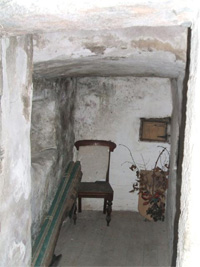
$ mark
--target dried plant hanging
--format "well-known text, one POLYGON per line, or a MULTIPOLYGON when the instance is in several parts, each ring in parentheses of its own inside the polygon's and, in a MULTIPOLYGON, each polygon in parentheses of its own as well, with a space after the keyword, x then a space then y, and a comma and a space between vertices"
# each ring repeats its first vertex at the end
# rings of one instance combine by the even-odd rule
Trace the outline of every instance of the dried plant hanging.
POLYGON ((144 207, 139 210, 141 214, 144 212, 147 213, 145 217, 151 220, 157 221, 159 220, 164 221, 165 215, 165 194, 168 186, 169 164, 169 152, 166 147, 158 146, 163 149, 160 151, 155 163, 154 167, 150 170, 146 170, 146 165, 143 158, 143 166, 141 170, 138 166, 135 161, 132 153, 130 149, 126 146, 121 144, 123 146, 128 150, 132 161, 126 161, 122 164, 127 163, 132 164, 129 168, 130 170, 135 172, 137 178, 135 183, 133 183, 133 189, 130 191, 131 193, 137 191, 139 195, 139 200, 144 207), (166 153, 167 157, 165 156, 165 160, 163 162, 162 158, 166 153), (160 167, 158 166, 158 162, 160 162, 160 167))

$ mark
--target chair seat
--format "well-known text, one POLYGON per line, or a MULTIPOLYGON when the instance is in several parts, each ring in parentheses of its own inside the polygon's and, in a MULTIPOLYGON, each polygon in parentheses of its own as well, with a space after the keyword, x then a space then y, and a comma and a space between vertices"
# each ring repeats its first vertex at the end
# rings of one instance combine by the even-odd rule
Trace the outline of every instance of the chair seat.
POLYGON ((99 198, 105 198, 111 201, 113 200, 113 190, 109 183, 108 182, 104 182, 98 181, 94 183, 92 182, 81 182, 78 189, 78 195, 79 197, 83 197, 94 198, 92 197, 99 198))

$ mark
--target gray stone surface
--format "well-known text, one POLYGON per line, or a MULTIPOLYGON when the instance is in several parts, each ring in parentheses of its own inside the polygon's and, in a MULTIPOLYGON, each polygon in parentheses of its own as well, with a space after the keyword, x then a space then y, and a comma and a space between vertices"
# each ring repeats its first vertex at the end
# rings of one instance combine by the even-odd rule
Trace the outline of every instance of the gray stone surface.
POLYGON ((106 226, 105 215, 99 211, 81 211, 83 212, 78 214, 77 224, 75 225, 68 220, 63 225, 60 234, 55 252, 57 254, 62 254, 62 258, 58 266, 138 266, 136 267, 143 266, 145 267, 150 266, 170 266, 168 262, 168 249, 166 223, 164 222, 145 222, 143 217, 136 212, 120 211, 113 211, 112 215, 112 219, 109 227, 106 226))
POLYGON ((34 242, 36 236, 39 230, 41 223, 51 204, 58 186, 58 184, 69 161, 72 160, 73 154, 74 133, 73 132, 73 118, 75 86, 73 80, 69 79, 55 80, 49 80, 42 79, 38 80, 34 80, 33 107, 32 115, 31 136, 32 160, 32 198, 31 202, 32 206, 32 241, 34 242))
POLYGON ((2 75, 1 91, 0 102, 0 119, 1 131, 0 136, 1 140, 0 157, 1 162, 0 181, 0 244, 0 266, 29 266, 31 258, 31 214, 30 209, 31 182, 30 167, 31 162, 30 143, 30 123, 31 117, 32 95, 32 38, 29 36, 23 36, 21 37, 3 38, 0 42, 2 56, 1 61, 2 67, 0 75, 2 75))

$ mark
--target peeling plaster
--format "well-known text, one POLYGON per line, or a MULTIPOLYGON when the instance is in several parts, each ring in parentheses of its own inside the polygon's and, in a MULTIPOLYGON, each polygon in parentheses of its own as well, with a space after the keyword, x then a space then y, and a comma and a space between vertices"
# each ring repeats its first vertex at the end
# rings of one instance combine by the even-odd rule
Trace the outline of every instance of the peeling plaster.
POLYGON ((8 253, 8 255, 10 259, 11 260, 17 263, 23 262, 25 255, 26 250, 25 246, 23 242, 18 242, 20 243, 13 242, 13 243, 10 247, 8 253))
POLYGON ((93 44, 85 44, 85 47, 91 51, 93 53, 97 55, 101 55, 105 53, 103 52, 107 49, 106 48, 105 46, 101 46, 97 45, 96 46, 93 44))
POLYGON ((180 49, 179 50, 174 48, 172 45, 173 44, 167 43, 169 42, 164 43, 158 40, 153 40, 149 38, 150 39, 144 40, 132 41, 132 45, 134 48, 138 47, 143 51, 148 51, 150 52, 158 50, 159 51, 166 51, 171 52, 176 55, 176 60, 182 60, 184 63, 186 60, 186 52, 180 49))
POLYGON ((155 28, 147 27, 135 27, 108 31, 80 31, 72 32, 70 31, 47 34, 38 34, 34 36, 34 75, 37 77, 44 77, 49 78, 63 76, 145 76, 172 77, 174 78, 179 76, 181 72, 184 72, 187 41, 187 31, 185 27, 159 27, 155 28))

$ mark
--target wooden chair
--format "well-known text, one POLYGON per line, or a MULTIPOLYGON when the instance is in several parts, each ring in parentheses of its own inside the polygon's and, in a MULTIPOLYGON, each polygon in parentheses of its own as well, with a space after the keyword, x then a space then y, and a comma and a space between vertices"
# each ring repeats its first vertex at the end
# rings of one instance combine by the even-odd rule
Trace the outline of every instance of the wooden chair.
POLYGON ((110 141, 98 140, 81 140, 74 143, 78 151, 78 159, 81 163, 82 172, 83 174, 82 181, 79 186, 78 191, 78 211, 81 212, 82 210, 82 198, 104 198, 103 213, 105 214, 107 213, 106 217, 107 225, 108 227, 111 220, 112 204, 114 192, 109 182, 110 153, 113 152, 116 147, 116 144, 110 141))

